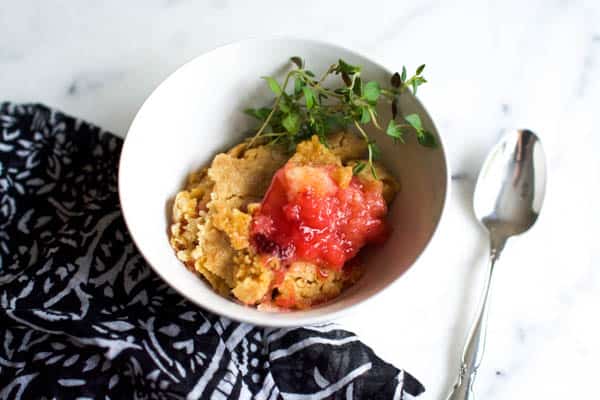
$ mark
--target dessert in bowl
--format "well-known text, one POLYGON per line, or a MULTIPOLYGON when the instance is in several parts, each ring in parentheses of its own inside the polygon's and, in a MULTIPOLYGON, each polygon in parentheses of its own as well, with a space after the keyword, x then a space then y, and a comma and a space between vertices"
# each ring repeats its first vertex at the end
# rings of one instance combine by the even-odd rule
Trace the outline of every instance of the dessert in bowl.
MULTIPOLYGON (((395 107, 372 101, 376 81, 402 89, 411 78, 399 74, 400 83, 391 72, 364 57, 334 45, 298 39, 276 38, 244 41, 218 48, 184 65, 159 86, 140 109, 127 136, 120 165, 119 188, 124 216, 136 245, 153 268, 169 284, 193 302, 209 310, 234 319, 269 326, 289 326, 309 324, 332 319, 391 284, 412 265, 431 239, 443 211, 448 179, 442 143, 428 114, 408 89, 389 96, 395 107), (367 118, 357 113, 358 126, 352 122, 325 129, 312 128, 314 108, 325 107, 333 99, 319 98, 318 84, 329 87, 329 78, 341 80, 352 90, 353 101, 370 112, 367 118), (289 62, 289 55, 300 55, 318 76, 336 66, 328 79, 313 78, 287 87, 289 108, 299 110, 297 121, 282 122, 292 112, 275 107, 290 70, 306 70, 299 59, 289 62), (257 115, 265 106, 277 111, 265 125, 268 115, 259 115, 258 123, 241 112, 251 106, 257 115), (357 90, 355 74, 364 82, 357 90), (354 66, 361 66, 359 75, 353 72, 354 66), (257 77, 271 76, 266 83, 257 77), (286 135, 274 140, 282 129, 286 135), (390 125, 390 120, 403 121, 390 125)), ((377 85, 375 95, 384 98, 384 85, 377 85)))

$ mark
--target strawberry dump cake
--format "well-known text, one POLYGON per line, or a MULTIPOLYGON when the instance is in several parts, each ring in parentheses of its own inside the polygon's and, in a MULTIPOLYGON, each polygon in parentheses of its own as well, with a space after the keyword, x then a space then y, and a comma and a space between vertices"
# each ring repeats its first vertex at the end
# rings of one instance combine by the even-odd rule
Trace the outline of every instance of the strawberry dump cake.
POLYGON ((379 131, 388 137, 389 143, 403 143, 407 134, 414 134, 419 144, 428 147, 436 147, 436 138, 425 129, 418 114, 403 115, 399 107, 400 96, 407 91, 414 93, 425 81, 422 64, 410 78, 405 68, 391 76, 389 86, 384 88, 379 82, 363 80, 360 67, 341 60, 331 65, 320 78, 306 68, 301 57, 291 57, 291 63, 296 67, 288 71, 281 83, 272 77, 264 77, 275 97, 270 107, 246 110, 247 114, 260 121, 253 137, 214 158, 210 166, 192 174, 184 190, 177 194, 174 201, 170 240, 178 258, 189 268, 199 273, 217 291, 242 303, 265 310, 304 309, 331 299, 358 280, 363 272, 359 253, 364 246, 382 244, 391 232, 385 220, 389 205, 398 189, 397 181, 377 160, 381 151, 369 134, 367 128, 379 131), (391 106, 391 118, 384 124, 379 112, 384 102, 391 106), (329 86, 331 78, 339 77, 338 87, 329 86))
POLYGON ((331 299, 357 280, 363 272, 355 257, 364 245, 382 243, 390 230, 385 222, 387 207, 397 189, 397 182, 382 166, 375 164, 377 179, 366 168, 355 175, 352 168, 368 153, 364 141, 349 132, 330 135, 327 148, 316 136, 297 145, 296 152, 290 158, 282 146, 263 145, 249 149, 243 144, 215 157, 210 167, 190 175, 186 189, 177 194, 174 204, 171 243, 179 259, 192 269, 198 272, 221 294, 233 297, 245 304, 265 309, 277 308, 302 309, 331 299))

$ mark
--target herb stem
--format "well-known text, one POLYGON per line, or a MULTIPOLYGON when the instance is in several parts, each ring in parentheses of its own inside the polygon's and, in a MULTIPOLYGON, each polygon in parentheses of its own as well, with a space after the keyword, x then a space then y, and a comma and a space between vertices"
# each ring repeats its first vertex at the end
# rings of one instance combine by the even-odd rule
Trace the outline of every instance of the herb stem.
POLYGON ((355 120, 353 121, 355 126, 359 131, 360 132, 362 137, 363 137, 368 144, 369 140, 369 139, 367 134, 360 125, 358 121, 355 120))
POLYGON ((372 174, 375 179, 379 179, 378 178, 373 162, 374 161, 373 148, 367 134, 357 121, 355 119, 354 124, 361 134, 365 140, 367 144, 368 154, 368 163, 372 174))
POLYGON ((278 95, 274 103, 273 107, 271 111, 257 132, 251 140, 248 147, 252 147, 252 146, 257 138, 260 137, 263 132, 268 125, 271 119, 275 113, 278 107, 282 97, 285 92, 288 83, 291 76, 295 74, 298 71, 296 70, 288 72, 284 80, 281 90, 281 94, 278 95))
POLYGON ((381 130, 383 130, 382 129, 378 122, 375 114, 372 108, 369 108, 369 113, 374 126, 378 129, 381 130))
POLYGON ((287 132, 274 132, 270 133, 264 133, 260 136, 265 137, 277 137, 284 136, 288 134, 287 132))
POLYGON ((344 96, 333 91, 329 89, 322 87, 319 83, 315 83, 311 85, 314 88, 330 96, 338 98, 343 98, 344 96))

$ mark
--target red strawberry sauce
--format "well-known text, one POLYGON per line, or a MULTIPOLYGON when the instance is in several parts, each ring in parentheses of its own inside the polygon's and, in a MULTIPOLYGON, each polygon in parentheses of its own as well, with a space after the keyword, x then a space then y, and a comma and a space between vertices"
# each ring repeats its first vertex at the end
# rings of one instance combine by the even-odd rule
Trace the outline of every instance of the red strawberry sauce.
POLYGON ((387 238, 388 229, 384 219, 388 209, 382 195, 382 184, 377 181, 362 180, 354 175, 347 186, 342 188, 334 178, 337 166, 325 167, 299 166, 288 163, 275 174, 259 209, 254 213, 251 225, 251 243, 259 253, 277 256, 287 265, 295 261, 306 261, 325 268, 340 270, 346 262, 354 257, 362 247, 369 243, 381 243, 387 238))

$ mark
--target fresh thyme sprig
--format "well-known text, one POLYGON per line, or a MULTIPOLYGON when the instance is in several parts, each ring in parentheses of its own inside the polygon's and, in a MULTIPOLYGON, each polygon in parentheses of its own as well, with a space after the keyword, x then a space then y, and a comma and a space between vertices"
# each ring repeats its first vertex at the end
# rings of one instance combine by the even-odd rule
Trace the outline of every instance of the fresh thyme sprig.
POLYGON ((305 68, 304 62, 299 56, 290 59, 297 67, 287 73, 281 85, 272 77, 263 77, 276 97, 271 107, 244 110, 247 114, 256 118, 262 122, 249 142, 249 146, 254 146, 259 138, 268 138, 268 143, 281 143, 286 145, 290 151, 294 150, 297 143, 307 139, 313 135, 317 135, 323 144, 327 145, 326 139, 329 134, 351 126, 355 127, 366 142, 368 151, 368 163, 357 163, 353 168, 354 174, 358 173, 368 165, 373 175, 377 177, 373 163, 380 157, 380 150, 375 141, 369 137, 363 126, 371 124, 377 129, 383 131, 395 141, 404 143, 404 137, 408 130, 413 129, 420 144, 429 147, 436 147, 435 137, 423 127, 421 119, 417 113, 404 116, 402 122, 395 121, 399 115, 398 100, 403 91, 410 90, 415 95, 418 87, 427 81, 422 75, 425 65, 418 66, 414 75, 408 78, 406 68, 402 67, 402 72, 393 74, 388 88, 384 88, 376 81, 363 82, 361 75, 361 67, 349 64, 340 59, 337 63, 330 66, 319 79, 313 72, 305 68), (382 101, 391 104, 392 117, 384 131, 376 110, 377 105, 382 101), (343 84, 339 87, 333 88, 325 87, 324 82, 331 74, 340 76, 343 84), (293 81, 293 90, 288 94, 288 85, 293 81))

